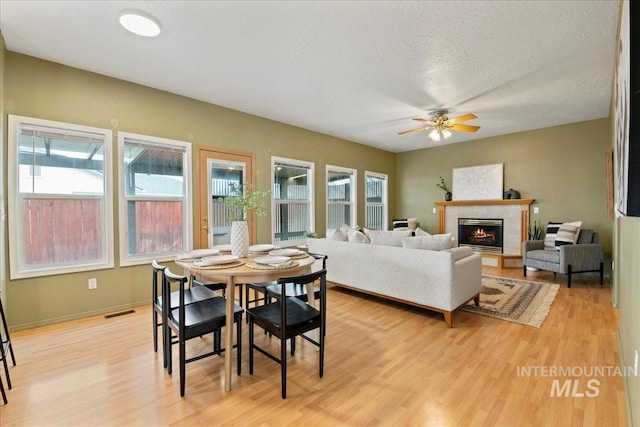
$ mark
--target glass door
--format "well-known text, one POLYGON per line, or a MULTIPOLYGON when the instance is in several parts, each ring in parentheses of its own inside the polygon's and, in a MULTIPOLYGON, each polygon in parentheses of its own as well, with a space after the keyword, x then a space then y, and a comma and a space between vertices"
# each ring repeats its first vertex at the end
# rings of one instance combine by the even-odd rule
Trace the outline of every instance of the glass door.
MULTIPOLYGON (((196 198, 198 217, 196 223, 200 225, 195 238, 195 247, 204 248, 222 244, 228 244, 230 240, 230 232, 231 224, 228 220, 227 211, 222 200, 229 194, 229 184, 241 185, 246 184, 253 185, 253 175, 254 155, 250 153, 220 150, 203 147, 198 147, 198 160, 196 198)), ((250 242, 255 242, 256 230, 255 219, 250 215, 247 221, 250 235, 250 242)))

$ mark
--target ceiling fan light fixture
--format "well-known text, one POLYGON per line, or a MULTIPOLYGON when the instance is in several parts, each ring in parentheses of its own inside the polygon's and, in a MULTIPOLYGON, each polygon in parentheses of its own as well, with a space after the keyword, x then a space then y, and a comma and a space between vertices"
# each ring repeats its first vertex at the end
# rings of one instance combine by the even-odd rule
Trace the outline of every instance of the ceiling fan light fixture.
POLYGON ((445 129, 441 132, 442 134, 445 139, 449 138, 452 134, 448 129, 445 129))
POLYGON ((429 137, 430 140, 435 141, 440 141, 440 134, 437 129, 434 128, 430 133, 428 137, 429 137))
POLYGON ((157 37, 160 33, 160 27, 158 22, 152 18, 137 12, 127 11, 129 12, 124 12, 120 15, 119 20, 121 26, 131 33, 144 37, 157 37))

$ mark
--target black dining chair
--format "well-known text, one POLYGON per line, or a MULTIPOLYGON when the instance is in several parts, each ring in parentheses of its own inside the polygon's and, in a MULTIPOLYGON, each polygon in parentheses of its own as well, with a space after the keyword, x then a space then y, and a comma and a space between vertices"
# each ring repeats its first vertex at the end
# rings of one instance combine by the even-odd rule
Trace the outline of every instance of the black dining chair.
MULTIPOLYGON (((265 305, 268 301, 269 295, 276 296, 281 293, 280 285, 275 281, 270 282, 256 283, 247 284, 246 288, 245 300, 248 308, 250 303, 256 303, 261 302, 265 305), (250 299, 249 291, 250 289, 254 291, 254 298, 250 299)), ((288 296, 295 296, 305 301, 309 300, 306 295, 306 286, 299 286, 292 284, 288 284, 286 291, 288 296)), ((317 260, 322 260, 322 269, 326 269, 326 265, 327 255, 312 253, 307 254, 317 260)))
MULTIPOLYGON (((163 363, 165 368, 167 367, 166 344, 166 339, 165 335, 166 331, 164 327, 165 323, 163 316, 163 302, 162 293, 164 278, 163 273, 167 266, 159 264, 156 260, 152 260, 152 316, 154 352, 158 352, 158 328, 162 326, 163 350, 163 363)), ((198 285, 194 285, 185 290, 185 304, 189 304, 198 301, 214 298, 218 296, 215 292, 203 286, 198 285)), ((174 308, 178 306, 180 296, 179 291, 170 292, 170 307, 174 308)))
MULTIPOLYGON (((221 333, 222 327, 226 326, 226 298, 218 296, 214 298, 194 302, 187 304, 185 298, 187 288, 188 278, 184 276, 173 274, 167 267, 164 271, 164 290, 163 295, 169 295, 169 287, 176 284, 179 288, 179 302, 176 308, 170 308, 166 296, 163 305, 165 318, 167 322, 167 338, 172 331, 175 335, 179 350, 180 388, 180 395, 184 396, 185 392, 186 372, 186 364, 207 357, 220 354, 226 350, 221 347, 221 333), (203 336, 209 333, 213 333, 213 350, 190 358, 186 358, 186 342, 190 339, 203 336)), ((238 375, 241 375, 241 345, 242 335, 241 330, 243 309, 234 304, 233 318, 236 325, 236 339, 237 359, 237 367, 238 375)), ((165 344, 167 357, 168 373, 172 374, 172 354, 171 347, 174 339, 168 339, 165 344)))
MULTIPOLYGON (((0 319, 2 323, 3 332, 0 332, 0 357, 2 360, 4 367, 5 375, 7 382, 7 386, 9 390, 12 388, 8 366, 8 362, 7 358, 9 353, 11 357, 13 366, 16 365, 15 357, 11 341, 2 301, 0 299, 0 319)), ((1 376, 0 378, 0 391, 4 404, 8 403, 4 386, 1 376)))
POLYGON ((323 378, 324 366, 324 348, 326 320, 326 268, 319 271, 304 275, 278 279, 277 284, 285 286, 291 284, 304 286, 319 280, 320 284, 318 297, 319 303, 319 309, 315 308, 296 297, 280 297, 274 302, 258 306, 247 308, 246 312, 249 320, 249 364, 250 374, 253 374, 254 358, 254 349, 280 364, 281 368, 281 383, 282 399, 286 398, 287 353, 286 346, 287 340, 300 336, 319 347, 319 376, 323 378), (259 326, 271 335, 280 339, 280 354, 278 358, 255 343, 254 334, 255 325, 259 326), (304 334, 315 329, 319 329, 317 341, 304 334))

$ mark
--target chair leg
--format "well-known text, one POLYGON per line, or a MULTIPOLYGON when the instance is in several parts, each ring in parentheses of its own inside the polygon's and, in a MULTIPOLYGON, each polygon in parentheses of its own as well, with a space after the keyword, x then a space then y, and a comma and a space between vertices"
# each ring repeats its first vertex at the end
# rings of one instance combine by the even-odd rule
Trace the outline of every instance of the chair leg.
POLYGON ((254 349, 254 324, 253 320, 251 316, 249 316, 249 374, 253 376, 254 349))
POLYGON ((290 351, 292 356, 296 355, 295 354, 295 350, 296 344, 295 336, 290 339, 291 343, 290 344, 290 351))
MULTIPOLYGON (((5 376, 7 380, 7 387, 10 391, 12 388, 12 386, 9 373, 8 366, 7 354, 5 350, 5 343, 9 340, 6 341, 3 339, 1 333, 0 336, 0 357, 2 360, 4 366, 5 376)), ((9 341, 9 347, 11 345, 9 341)))
POLYGON ((158 336, 157 331, 158 327, 158 323, 157 321, 158 315, 153 305, 152 310, 152 318, 153 336, 154 352, 158 352, 158 336))
POLYGON ((6 405, 8 402, 4 386, 1 377, 0 379, 0 393, 1 393, 4 404, 6 405))
POLYGON ((242 318, 238 319, 236 328, 237 328, 237 363, 237 375, 240 376, 241 374, 241 370, 242 350, 241 352, 242 344, 242 318))
POLYGON ((180 369, 180 394, 183 398, 185 394, 186 370, 186 348, 185 350, 186 345, 183 339, 180 339, 179 345, 180 369))
POLYGON ((280 362, 281 366, 281 378, 282 398, 285 399, 286 397, 286 381, 287 361, 286 338, 283 331, 280 342, 281 342, 280 362))
POLYGON ((171 329, 167 327, 165 331, 165 348, 167 364, 167 368, 169 375, 172 375, 172 334, 171 329))
POLYGON ((319 339, 319 345, 320 349, 319 354, 319 377, 321 378, 323 377, 324 363, 324 346, 325 342, 326 326, 322 323, 319 339))
POLYGON ((601 261, 600 266, 600 271, 599 269, 600 277, 600 285, 603 286, 603 272, 604 274, 603 268, 603 264, 601 261))
POLYGON ((571 265, 568 265, 568 271, 567 284, 568 288, 571 288, 571 279, 572 269, 571 265))

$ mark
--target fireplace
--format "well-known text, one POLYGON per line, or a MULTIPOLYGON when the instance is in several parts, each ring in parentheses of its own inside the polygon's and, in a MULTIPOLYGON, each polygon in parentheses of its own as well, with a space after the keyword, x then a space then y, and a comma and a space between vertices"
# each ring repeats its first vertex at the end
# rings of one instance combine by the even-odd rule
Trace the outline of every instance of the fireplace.
POLYGON ((475 251, 482 252, 499 253, 503 253, 503 219, 488 219, 466 218, 458 218, 458 234, 459 246, 469 246, 475 251))

